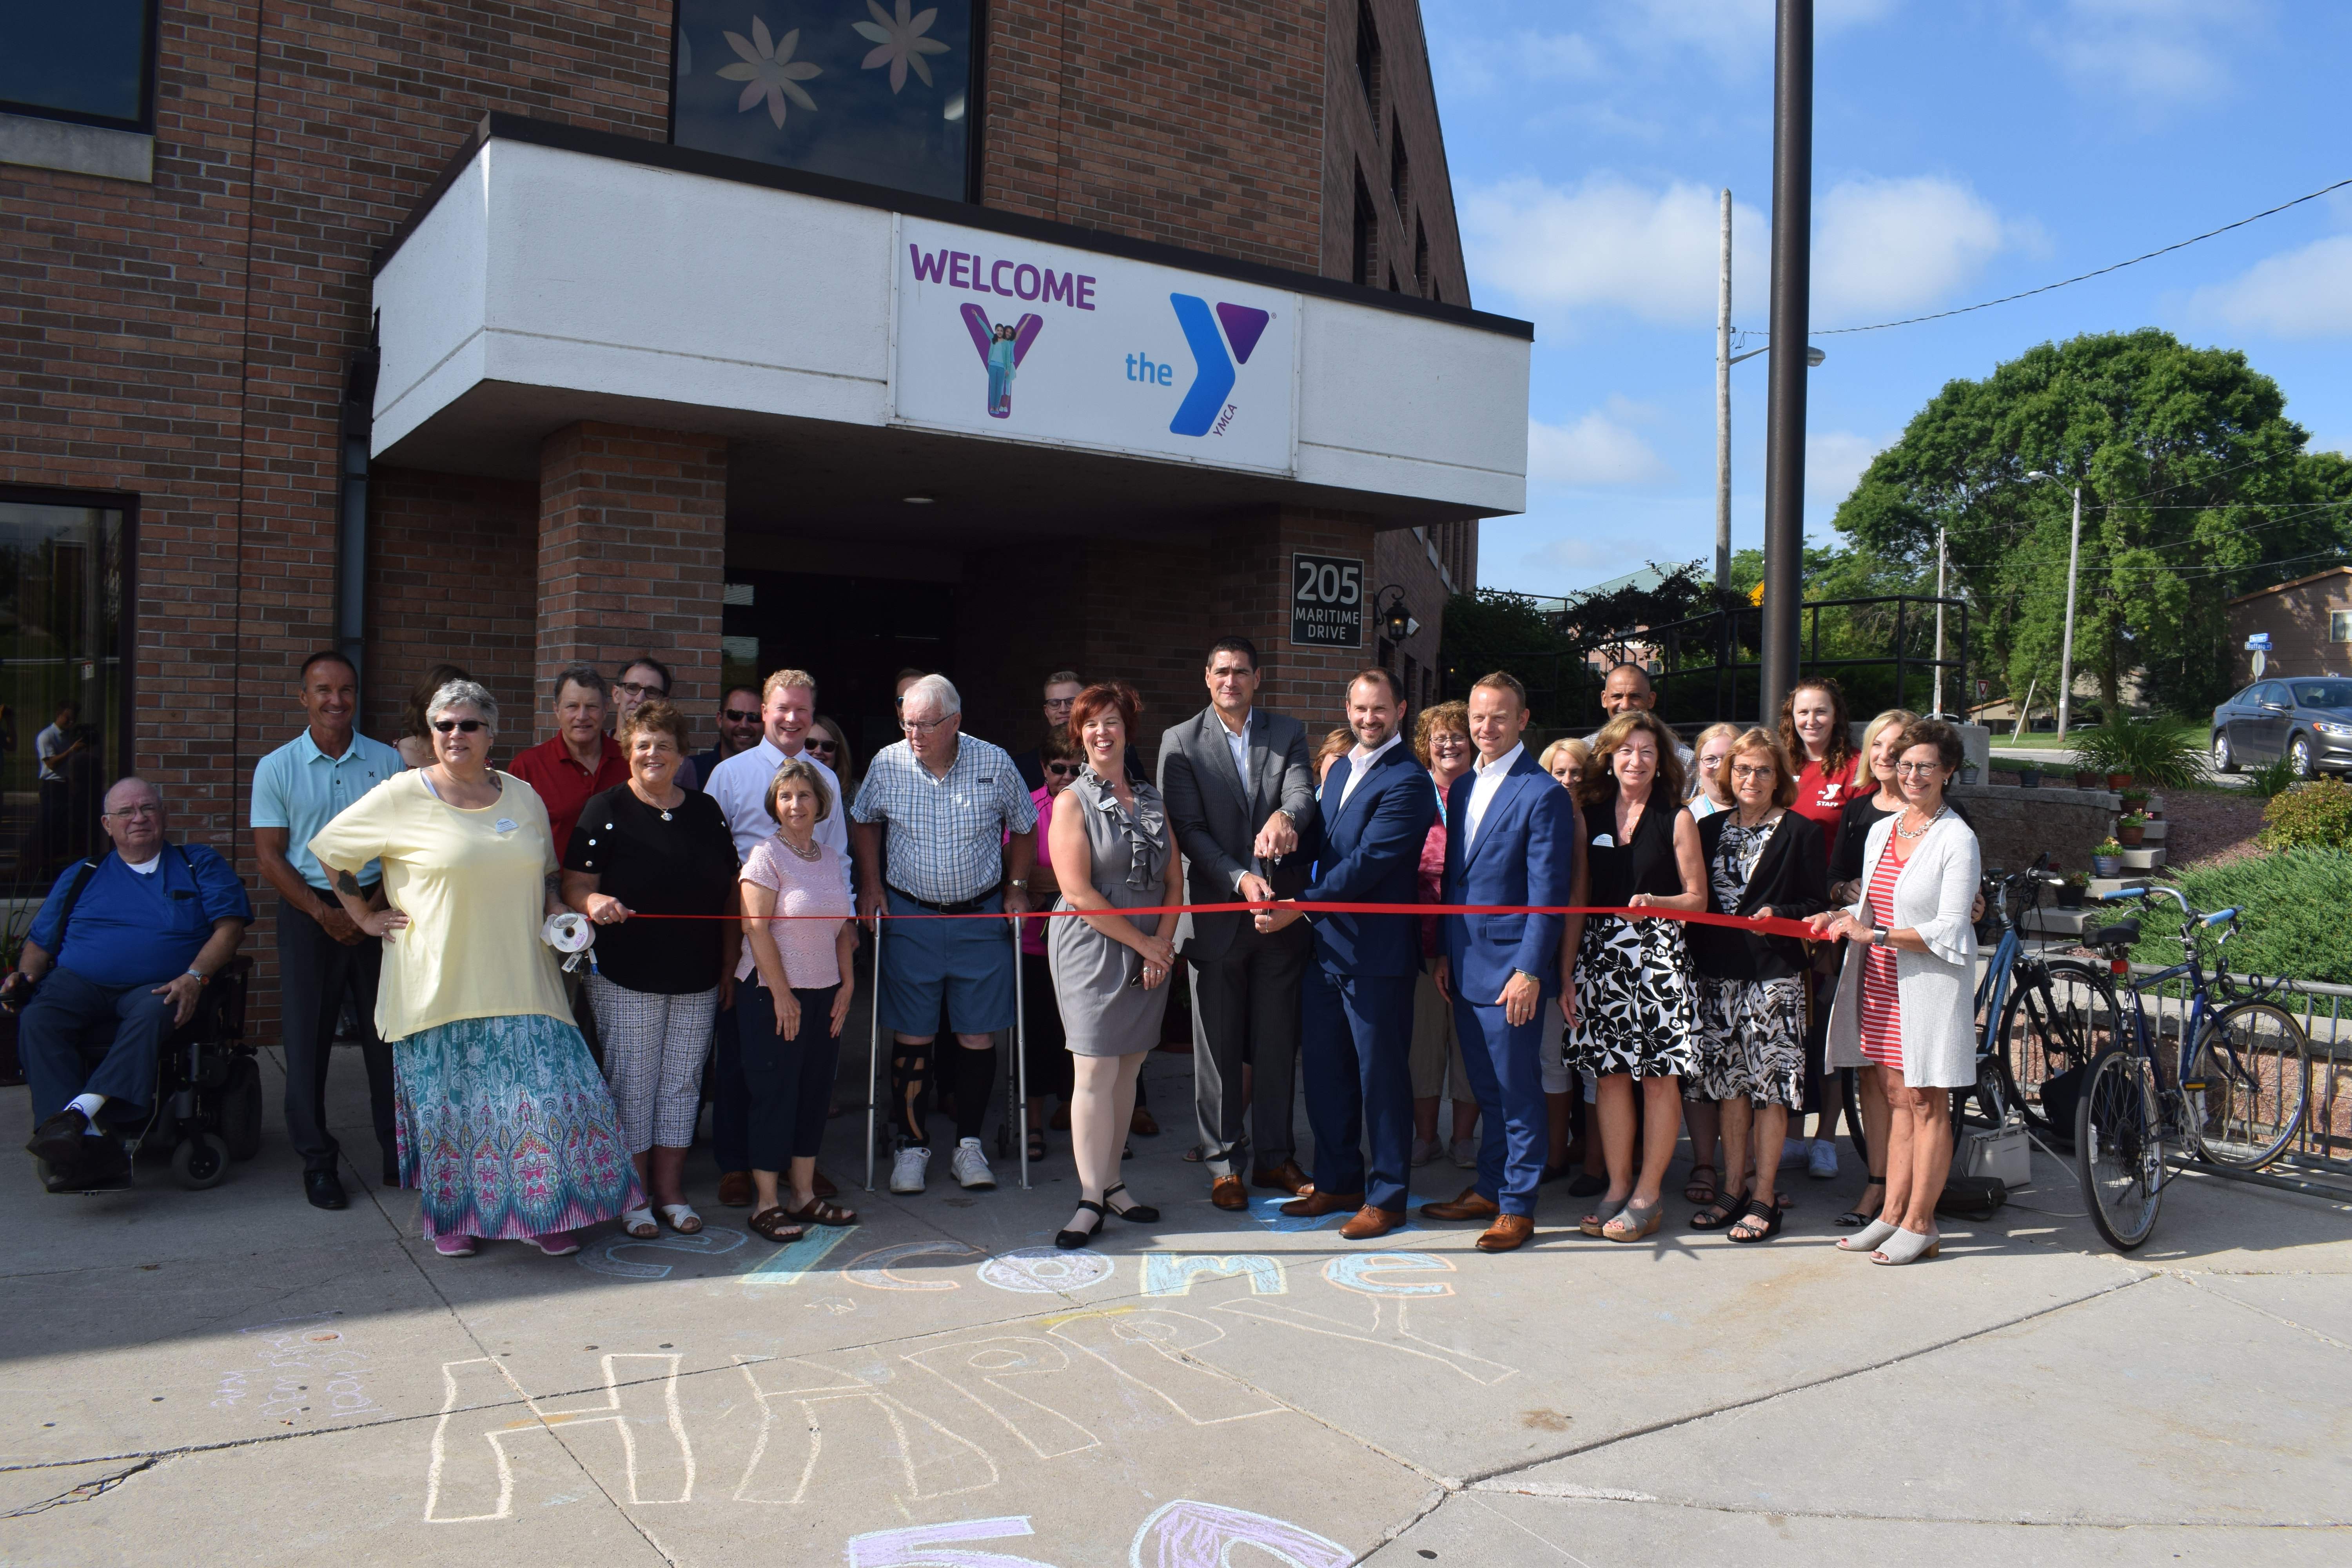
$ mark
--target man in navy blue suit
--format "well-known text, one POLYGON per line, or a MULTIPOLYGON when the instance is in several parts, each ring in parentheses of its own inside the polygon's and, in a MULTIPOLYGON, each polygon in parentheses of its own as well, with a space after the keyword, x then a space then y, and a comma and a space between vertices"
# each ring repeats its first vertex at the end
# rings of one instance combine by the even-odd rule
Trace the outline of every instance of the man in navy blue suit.
MULTIPOLYGON (((1483 1135, 1475 1182, 1453 1202, 1424 1205, 1428 1217, 1492 1221, 1475 1245, 1487 1253, 1515 1249, 1529 1239, 1547 1144, 1547 1110, 1538 1057, 1553 999, 1562 993, 1564 916, 1553 914, 1442 915, 1436 984, 1452 997, 1465 1068, 1482 1112, 1483 1135)), ((1478 679, 1468 697, 1469 726, 1479 761, 1449 789, 1443 902, 1454 905, 1571 906, 1581 902, 1572 802, 1519 742, 1528 717, 1525 689, 1515 677, 1499 671, 1478 679)))
POLYGON ((1300 1058, 1314 1151, 1314 1190, 1282 1207, 1283 1214, 1311 1216, 1356 1208, 1339 1234, 1350 1241, 1377 1238, 1403 1222, 1408 1205, 1412 1103, 1408 1053, 1419 953, 1417 916, 1313 911, 1317 903, 1416 903, 1419 855, 1437 809, 1434 785, 1402 739, 1406 704, 1400 681, 1387 669, 1368 667, 1347 688, 1347 718, 1359 743, 1331 766, 1318 796, 1322 830, 1313 880, 1297 897, 1298 909, 1260 912, 1259 930, 1276 931, 1304 914, 1312 920, 1316 958, 1303 986, 1300 1058), (1371 1152, 1369 1173, 1361 1147, 1368 1131, 1371 1152))

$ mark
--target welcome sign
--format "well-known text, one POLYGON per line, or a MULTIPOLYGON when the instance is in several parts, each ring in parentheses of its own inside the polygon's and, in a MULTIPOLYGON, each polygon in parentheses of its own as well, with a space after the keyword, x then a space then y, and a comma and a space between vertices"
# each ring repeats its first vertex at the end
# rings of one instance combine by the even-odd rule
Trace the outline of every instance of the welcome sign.
POLYGON ((895 421, 912 426, 1281 473, 1294 470, 1292 424, 1297 296, 1192 273, 903 216, 898 238, 893 401, 895 421))

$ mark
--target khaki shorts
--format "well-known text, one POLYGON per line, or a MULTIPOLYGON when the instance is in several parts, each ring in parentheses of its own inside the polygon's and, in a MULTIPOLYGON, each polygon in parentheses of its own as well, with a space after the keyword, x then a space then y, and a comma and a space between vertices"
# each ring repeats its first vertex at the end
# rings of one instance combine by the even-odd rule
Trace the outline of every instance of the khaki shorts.
POLYGON ((1413 1097, 1418 1100, 1439 1098, 1442 1089, 1451 1089, 1445 1096, 1462 1103, 1475 1103, 1456 1031, 1453 1005, 1441 994, 1430 973, 1424 970, 1416 980, 1412 1032, 1409 1056, 1413 1097))

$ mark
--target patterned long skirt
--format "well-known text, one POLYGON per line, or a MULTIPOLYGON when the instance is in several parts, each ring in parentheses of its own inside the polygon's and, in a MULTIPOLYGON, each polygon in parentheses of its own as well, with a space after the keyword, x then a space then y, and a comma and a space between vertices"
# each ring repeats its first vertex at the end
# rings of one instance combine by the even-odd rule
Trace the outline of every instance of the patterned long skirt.
POLYGON ((1601 1077, 1627 1073, 1636 1078, 1690 1077, 1700 1071, 1696 1005, 1683 922, 1669 919, 1628 920, 1610 915, 1587 916, 1577 961, 1578 1024, 1563 1037, 1569 1064, 1601 1077))
POLYGON ((1753 1107, 1781 1106, 1795 1111, 1802 1103, 1805 1071, 1806 992, 1810 973, 1763 981, 1697 978, 1702 1068, 1696 1080, 1685 1080, 1685 1098, 1718 1101, 1746 1098, 1753 1107))
POLYGON ((427 1239, 449 1234, 516 1240, 578 1228, 615 1215, 645 1200, 619 1131, 616 1108, 576 1026, 541 1014, 462 1019, 394 1041, 396 1125, 402 1186, 421 1189, 421 1229, 427 1239))

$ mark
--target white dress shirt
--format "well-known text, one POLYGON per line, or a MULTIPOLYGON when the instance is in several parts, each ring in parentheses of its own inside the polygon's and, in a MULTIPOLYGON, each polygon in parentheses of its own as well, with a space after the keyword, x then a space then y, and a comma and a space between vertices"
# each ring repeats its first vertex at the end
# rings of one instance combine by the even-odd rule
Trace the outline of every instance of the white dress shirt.
MULTIPOLYGON (((719 805, 729 824, 740 862, 748 861, 752 849, 776 833, 778 826, 764 805, 765 790, 787 755, 765 735, 756 745, 718 763, 704 787, 719 805)), ((828 766, 803 751, 799 757, 812 765, 824 780, 831 795, 831 808, 814 827, 815 843, 835 848, 840 857, 845 888, 851 884, 851 864, 846 828, 849 803, 843 799, 838 779, 828 766)))
POLYGON ((1343 788, 1339 807, 1343 811, 1354 789, 1365 775, 1370 764, 1385 752, 1401 743, 1402 737, 1401 728, 1380 746, 1368 751, 1360 742, 1347 754, 1350 764, 1350 772, 1343 788))
POLYGON ((1234 763, 1236 773, 1247 794, 1250 781, 1250 774, 1247 757, 1249 727, 1254 719, 1254 710, 1245 714, 1238 732, 1225 724, 1222 714, 1218 714, 1218 723, 1234 763))
POLYGON ((1509 751, 1491 763, 1480 762, 1473 766, 1474 783, 1465 811, 1463 853, 1465 860, 1475 844, 1485 813, 1502 783, 1524 751, 1524 743, 1516 743, 1509 751))

